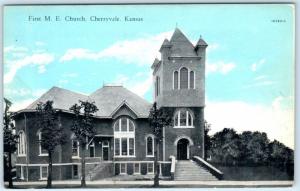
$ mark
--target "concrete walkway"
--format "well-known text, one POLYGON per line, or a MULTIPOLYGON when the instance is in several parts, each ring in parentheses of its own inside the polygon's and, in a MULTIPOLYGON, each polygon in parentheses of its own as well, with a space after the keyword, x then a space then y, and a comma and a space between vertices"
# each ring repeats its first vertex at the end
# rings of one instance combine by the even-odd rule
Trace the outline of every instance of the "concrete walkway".
MULTIPOLYGON (((293 181, 168 181, 160 180, 160 187, 190 187, 194 188, 201 187, 288 187, 293 185, 293 181)), ((103 180, 98 181, 86 181, 87 187, 97 187, 101 188, 108 187, 118 187, 122 188, 131 187, 150 187, 153 185, 153 181, 121 181, 103 180)), ((80 181, 74 180, 68 181, 53 181, 53 186, 61 188, 68 187, 75 187, 80 186, 80 181)), ((35 182, 14 182, 14 185, 20 188, 25 187, 32 187, 30 188, 38 187, 46 185, 46 181, 39 181, 35 182)), ((7 185, 7 183, 4 184, 7 185)))

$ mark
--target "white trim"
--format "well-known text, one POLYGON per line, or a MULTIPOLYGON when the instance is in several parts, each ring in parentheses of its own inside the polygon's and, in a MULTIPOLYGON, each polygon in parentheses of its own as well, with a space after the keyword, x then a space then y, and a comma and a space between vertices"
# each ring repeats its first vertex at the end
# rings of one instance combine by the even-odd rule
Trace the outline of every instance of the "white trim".
POLYGON ((189 146, 193 146, 194 144, 191 138, 187 136, 183 135, 184 136, 179 136, 175 139, 174 143, 174 147, 175 145, 177 148, 178 141, 182 139, 187 139, 189 142, 189 146))
POLYGON ((48 174, 48 166, 40 166, 40 180, 47 180, 48 174), (42 177, 42 168, 45 167, 47 168, 47 176, 46 177, 42 177))
POLYGON ((165 161, 165 127, 163 127, 163 161, 165 161))
POLYGON ((25 157, 27 153, 26 150, 27 141, 26 140, 26 135, 24 131, 25 130, 21 130, 18 132, 19 138, 18 137, 17 152, 17 156, 20 157, 25 157), (23 152, 20 151, 23 150, 23 152), (20 135, 21 133, 21 137, 20 135))
MULTIPOLYGON (((113 161, 115 162, 111 161, 104 161, 101 163, 150 163, 154 161, 113 161)), ((32 166, 30 167, 39 166, 48 166, 48 164, 47 163, 41 164, 42 163, 32 164, 27 164, 19 163, 15 165, 18 166, 32 166)), ((79 162, 75 162, 73 163, 54 163, 51 165, 55 166, 59 166, 76 165, 81 165, 81 163, 79 162)), ((158 163, 168 164, 172 162, 170 161, 158 161, 158 163)), ((90 163, 85 163, 88 164, 99 164, 99 162, 88 162, 90 163)))
POLYGON ((120 174, 127 174, 127 163, 121 163, 120 164, 120 174), (125 172, 122 172, 122 164, 125 166, 125 172))
POLYGON ((176 111, 174 117, 173 116, 174 120, 174 124, 173 128, 194 128, 193 124, 194 118, 191 111, 187 109, 180 109, 176 111), (186 114, 186 124, 188 124, 188 120, 190 116, 191 118, 191 125, 189 125, 181 126, 180 121, 180 117, 181 111, 186 111, 185 116, 186 114), (177 115, 177 126, 175 120, 175 119, 177 115))
POLYGON ((133 166, 134 169, 133 174, 141 174, 141 164, 139 163, 134 163, 133 166), (138 165, 139 167, 138 166, 139 171, 137 173, 136 170, 136 166, 134 165, 138 165))
POLYGON ((154 170, 155 172, 154 167, 154 162, 153 161, 150 163, 147 163, 147 174, 154 174, 154 170), (149 172, 149 166, 151 163, 152 167, 152 172, 149 172))
POLYGON ((24 172, 23 169, 24 171, 24 166, 20 166, 20 179, 24 180, 24 172))
POLYGON ((126 155, 118 156, 119 155, 112 157, 114 158, 135 158, 137 156, 133 155, 127 156, 129 155, 125 156, 126 155))
POLYGON ((119 109, 124 105, 126 105, 136 116, 140 116, 138 114, 138 112, 137 112, 131 107, 130 106, 125 100, 110 114, 109 118, 110 116, 112 118, 114 114, 116 114, 119 109))
POLYGON ((155 135, 149 134, 148 135, 147 134, 145 138, 146 146, 146 157, 154 157, 154 139, 155 141, 154 136, 155 135), (148 155, 148 139, 149 137, 152 138, 152 155, 148 155))

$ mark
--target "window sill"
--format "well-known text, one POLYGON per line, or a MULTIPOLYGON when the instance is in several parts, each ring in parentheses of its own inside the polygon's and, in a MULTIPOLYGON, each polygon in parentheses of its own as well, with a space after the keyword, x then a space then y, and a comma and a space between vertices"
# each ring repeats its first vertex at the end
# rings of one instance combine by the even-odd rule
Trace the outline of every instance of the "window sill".
POLYGON ((146 157, 154 157, 154 155, 146 155, 146 157))
POLYGON ((47 180, 47 178, 41 178, 38 180, 43 181, 47 180))
POLYGON ((137 156, 133 155, 135 156, 114 156, 114 158, 135 158, 137 156))
POLYGON ((22 155, 24 154, 20 155, 16 155, 19 157, 26 157, 26 155, 22 155))
POLYGON ((72 159, 81 159, 81 157, 77 156, 72 156, 72 159))
POLYGON ((37 156, 48 156, 48 154, 40 154, 37 156))
POLYGON ((192 128, 196 128, 193 126, 175 126, 172 128, 181 128, 185 129, 192 128))

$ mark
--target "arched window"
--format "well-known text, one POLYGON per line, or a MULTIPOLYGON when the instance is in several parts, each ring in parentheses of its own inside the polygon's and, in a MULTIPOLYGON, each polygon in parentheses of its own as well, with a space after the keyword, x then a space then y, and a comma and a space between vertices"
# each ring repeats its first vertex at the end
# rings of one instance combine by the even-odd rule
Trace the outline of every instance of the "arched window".
POLYGON ((17 149, 18 156, 25 156, 26 154, 26 139, 24 131, 20 131, 19 134, 17 149))
POLYGON ((194 89, 194 80, 195 76, 194 75, 194 71, 190 71, 190 80, 189 85, 190 83, 190 89, 194 89))
POLYGON ((193 127, 193 117, 190 111, 185 109, 180 109, 182 110, 178 110, 175 114, 174 119, 174 124, 175 128, 189 128, 193 127))
POLYGON ((39 141, 39 156, 47 156, 48 155, 48 151, 42 147, 43 135, 41 130, 40 129, 38 133, 39 141))
POLYGON ((173 89, 195 89, 195 73, 194 71, 190 71, 185 67, 184 67, 180 69, 178 73, 178 71, 174 71, 173 76, 173 89))
POLYGON ((153 157, 154 155, 154 137, 150 135, 146 137, 146 157, 153 157))
POLYGON ((181 67, 180 74, 180 89, 188 89, 188 69, 184 67, 182 69, 181 67))
POLYGON ((133 157, 135 154, 135 126, 132 120, 126 117, 120 117, 114 124, 114 148, 115 156, 120 157, 129 156, 133 157))
POLYGON ((174 72, 173 85, 174 89, 178 89, 178 71, 176 71, 174 72))

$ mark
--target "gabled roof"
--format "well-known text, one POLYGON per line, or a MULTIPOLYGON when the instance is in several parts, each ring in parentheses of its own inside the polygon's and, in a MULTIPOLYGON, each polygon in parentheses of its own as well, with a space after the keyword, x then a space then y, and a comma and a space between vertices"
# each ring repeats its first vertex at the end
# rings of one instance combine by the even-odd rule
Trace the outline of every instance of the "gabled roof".
POLYGON ((88 100, 90 101, 94 101, 98 109, 99 109, 96 114, 97 117, 106 117, 110 118, 118 109, 122 105, 125 103, 138 117, 144 118, 148 117, 151 106, 151 104, 142 98, 121 86, 105 86, 99 89, 93 93, 89 96, 81 94, 68 90, 62 88, 54 87, 49 90, 38 99, 27 107, 25 110, 35 110, 39 102, 45 102, 49 100, 53 101, 53 107, 57 109, 65 110, 69 110, 69 108, 80 100, 84 101, 88 100))
POLYGON ((193 44, 189 41, 187 37, 177 28, 176 28, 170 40, 170 44, 172 45, 171 50, 171 56, 180 57, 178 56, 186 57, 193 56, 197 56, 196 52, 195 52, 193 44))
POLYGON ((111 116, 116 109, 117 108, 125 101, 128 106, 136 113, 138 117, 148 117, 151 106, 151 104, 142 98, 125 88, 121 86, 103 86, 105 87, 99 89, 93 93, 89 96, 91 100, 95 101, 96 104, 99 110, 96 115, 101 116, 111 116))

